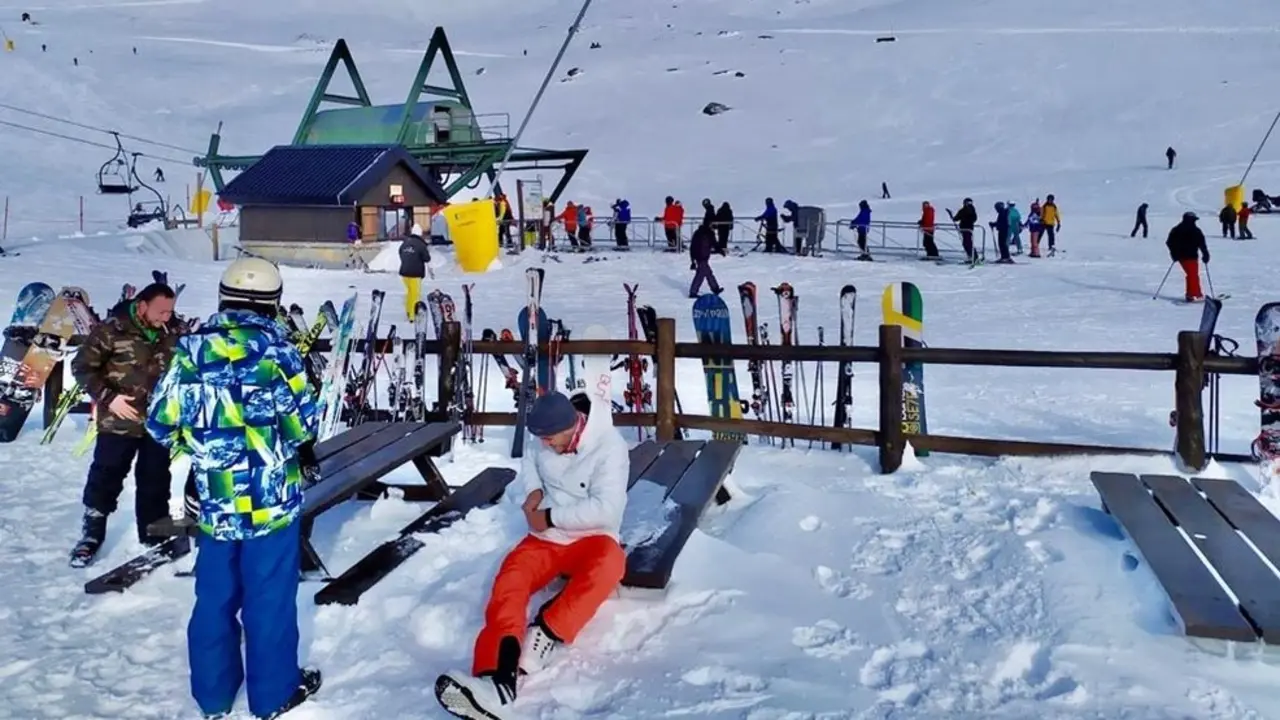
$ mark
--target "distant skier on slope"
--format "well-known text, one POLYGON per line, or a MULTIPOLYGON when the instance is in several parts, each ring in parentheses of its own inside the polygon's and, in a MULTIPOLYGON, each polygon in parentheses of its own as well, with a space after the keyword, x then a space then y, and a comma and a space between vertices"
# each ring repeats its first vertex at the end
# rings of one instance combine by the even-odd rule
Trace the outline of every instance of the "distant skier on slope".
POLYGON ((684 220, 685 213, 683 205, 671 196, 665 196, 663 214, 654 220, 661 222, 668 245, 667 251, 672 252, 679 250, 680 240, 680 230, 684 220))
POLYGON ((922 242, 926 255, 923 259, 931 260, 941 258, 934 238, 936 226, 935 221, 935 208, 927 201, 923 201, 921 216, 917 223, 921 233, 922 242))
POLYGON ((715 213, 715 229, 717 238, 715 252, 723 256, 727 255, 727 251, 731 233, 735 222, 734 213, 728 201, 722 203, 715 213))
POLYGON ((1016 203, 1012 201, 1008 203, 1008 225, 1010 237, 1010 244, 1015 250, 1014 255, 1023 255, 1023 248, 1021 238, 1021 231, 1023 226, 1021 212, 1016 208, 1016 203))
POLYGON ((710 266, 710 260, 715 244, 715 236, 710 224, 704 223, 694 231, 690 245, 691 270, 695 272, 689 291, 689 296, 692 300, 697 298, 704 281, 708 282, 713 293, 718 295, 722 293, 723 289, 718 282, 710 266))
POLYGON ((613 213, 613 224, 616 250, 629 250, 628 228, 631 221, 631 208, 628 200, 619 198, 610 206, 613 213))
POLYGON ((1185 300, 1190 303, 1204 300, 1200 285, 1198 261, 1202 256, 1205 264, 1209 263, 1210 257, 1204 234, 1196 224, 1198 217, 1194 212, 1185 212, 1182 217, 1182 221, 1170 231, 1166 243, 1170 253, 1171 260, 1179 264, 1184 272, 1185 278, 1185 300))
POLYGON ((528 414, 527 428, 542 441, 534 453, 527 455, 522 472, 527 495, 521 507, 530 531, 504 558, 495 578, 484 616, 486 621, 476 640, 471 672, 453 671, 441 675, 435 683, 435 694, 443 707, 458 718, 497 718, 516 701, 520 675, 541 671, 558 645, 573 642, 622 580, 627 560, 618 539, 626 504, 629 461, 627 443, 613 424, 610 406, 597 400, 583 413, 564 394, 552 392, 536 399, 528 414), (538 610, 532 623, 528 623, 528 604, 533 594, 561 574, 569 578, 563 589, 538 610))
POLYGON ((870 228, 872 212, 868 202, 864 199, 859 202, 859 211, 857 215, 850 223, 851 227, 856 233, 857 243, 860 253, 856 259, 860 261, 872 261, 872 257, 868 250, 867 237, 870 228))
POLYGON ((415 223, 406 237, 402 241, 398 251, 399 261, 399 274, 405 289, 405 298, 404 305, 407 317, 411 322, 415 319, 417 303, 421 297, 421 285, 430 270, 430 254, 429 247, 423 236, 423 230, 419 224, 415 223))
POLYGON ((1236 238, 1236 232, 1237 212, 1235 208, 1232 204, 1228 203, 1220 210, 1219 217, 1223 239, 1229 236, 1232 240, 1236 238))
POLYGON ((1241 207, 1237 214, 1237 218, 1239 239, 1255 239, 1248 225, 1248 221, 1252 214, 1252 211, 1247 203, 1242 203, 1241 207))
POLYGON ((1148 228, 1147 213, 1149 205, 1144 202, 1138 208, 1136 214, 1135 223, 1130 235, 1131 238, 1135 237, 1140 228, 1144 239, 1148 237, 1148 228))
POLYGON ((1008 239, 1009 221, 1008 209, 1004 202, 995 202, 994 207, 996 214, 996 219, 988 224, 996 232, 998 249, 1001 257, 997 260, 997 264, 1012 264, 1013 261, 1009 254, 1009 243, 1008 239))
POLYGON ((765 202, 765 207, 762 213, 753 219, 757 222, 762 223, 765 245, 763 252, 768 253, 786 253, 779 239, 779 214, 772 197, 766 197, 765 202))
POLYGON ((1165 154, 1167 161, 1167 169, 1173 169, 1175 161, 1177 154, 1175 150, 1171 147, 1167 147, 1165 154))
POLYGON ((1031 204, 1026 222, 1030 240, 1030 258, 1040 258, 1039 245, 1044 226, 1041 216, 1041 206, 1038 199, 1031 204))
POLYGON ((1045 234, 1048 241, 1048 256, 1053 256, 1056 250, 1055 246, 1056 234, 1061 231, 1061 216, 1053 194, 1048 194, 1041 210, 1041 216, 1045 234))
POLYGON ((946 211, 952 222, 956 224, 960 234, 963 248, 968 262, 973 263, 975 259, 975 251, 973 239, 974 229, 978 220, 978 214, 971 198, 965 197, 960 210, 953 213, 948 207, 946 211))
POLYGON ((146 431, 158 444, 191 457, 198 497, 199 551, 195 567, 195 601, 187 633, 192 696, 207 719, 230 714, 242 684, 246 686, 250 711, 260 719, 274 719, 302 703, 321 687, 320 670, 299 667, 297 597, 301 556, 301 514, 304 480, 317 481, 320 473, 314 451, 319 411, 307 381, 303 360, 276 319, 283 287, 275 265, 261 258, 241 258, 225 269, 218 288, 219 310, 196 332, 179 339, 168 367, 158 383, 146 413, 146 431))

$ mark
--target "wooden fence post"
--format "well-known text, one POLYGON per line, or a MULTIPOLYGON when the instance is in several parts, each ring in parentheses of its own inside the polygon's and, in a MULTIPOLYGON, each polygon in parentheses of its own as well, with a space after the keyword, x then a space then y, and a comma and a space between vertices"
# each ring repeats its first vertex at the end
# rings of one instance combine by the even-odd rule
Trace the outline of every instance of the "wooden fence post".
POLYGON ((461 327, 458 321, 446 321, 441 324, 440 337, 440 353, 438 369, 438 399, 437 410, 443 415, 451 401, 450 392, 454 372, 457 366, 460 353, 461 335, 461 327))
POLYGON ((892 473, 900 468, 905 450, 905 436, 903 428, 903 411, 902 407, 903 385, 902 328, 897 325, 881 324, 879 328, 879 459, 881 473, 892 473))
POLYGON ((656 390, 655 404, 656 420, 656 439, 661 442, 676 440, 675 401, 675 355, 676 333, 675 319, 669 318, 658 318, 657 325, 655 356, 656 360, 655 374, 656 390))
POLYGON ((1183 465, 1190 470, 1198 472, 1207 466, 1202 395, 1205 377, 1204 363, 1206 351, 1206 338, 1196 331, 1181 331, 1177 337, 1178 348, 1175 381, 1176 435, 1176 452, 1183 465))

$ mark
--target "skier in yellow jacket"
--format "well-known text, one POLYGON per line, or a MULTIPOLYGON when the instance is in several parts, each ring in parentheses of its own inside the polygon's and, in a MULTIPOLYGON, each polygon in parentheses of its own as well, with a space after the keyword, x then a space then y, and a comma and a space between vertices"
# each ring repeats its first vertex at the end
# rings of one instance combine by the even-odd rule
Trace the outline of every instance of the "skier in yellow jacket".
POLYGON ((1056 232, 1060 232, 1061 228, 1061 218, 1059 210, 1055 202, 1055 198, 1053 194, 1048 194, 1041 210, 1041 219, 1048 242, 1048 252, 1051 257, 1055 252, 1055 246, 1056 232))

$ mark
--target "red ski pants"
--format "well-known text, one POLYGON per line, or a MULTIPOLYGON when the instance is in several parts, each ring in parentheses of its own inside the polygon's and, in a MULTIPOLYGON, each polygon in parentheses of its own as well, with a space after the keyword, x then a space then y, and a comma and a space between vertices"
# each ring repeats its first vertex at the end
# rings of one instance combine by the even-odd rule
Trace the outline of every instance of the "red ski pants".
POLYGON ((1191 259, 1183 259, 1178 261, 1185 275, 1185 295, 1186 299, 1191 300, 1202 297, 1202 292, 1199 279, 1198 260, 1193 258, 1191 259))
POLYGON ((564 588, 541 609, 542 622, 558 639, 567 644, 572 642, 614 591, 625 574, 625 554, 618 542, 604 535, 586 537, 568 545, 557 544, 528 535, 509 552, 498 570, 485 612, 485 624, 476 639, 472 674, 479 675, 497 669, 499 644, 505 636, 514 636, 523 643, 528 623, 528 606, 532 595, 562 574, 569 580, 564 588))

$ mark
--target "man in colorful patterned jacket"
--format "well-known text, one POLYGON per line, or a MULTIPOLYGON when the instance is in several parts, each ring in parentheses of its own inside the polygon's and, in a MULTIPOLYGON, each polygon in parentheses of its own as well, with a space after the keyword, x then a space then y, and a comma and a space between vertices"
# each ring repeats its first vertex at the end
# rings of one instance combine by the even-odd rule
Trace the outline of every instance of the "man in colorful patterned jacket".
POLYGON ((126 478, 133 467, 136 482, 135 515, 139 540, 150 545, 164 539, 149 536, 147 525, 167 516, 171 481, 169 452, 149 437, 143 426, 143 416, 153 388, 167 365, 180 329, 174 318, 176 293, 167 285, 155 283, 144 288, 133 300, 119 304, 95 327, 72 361, 73 375, 94 401, 98 434, 83 494, 84 512, 81 538, 71 552, 70 564, 79 568, 93 563, 105 539, 108 516, 115 511, 126 478))
POLYGON ((172 361, 153 394, 145 428, 161 444, 191 456, 199 502, 199 542, 195 570, 196 601, 187 631, 192 694, 206 718, 227 717, 243 682, 246 686, 250 711, 258 718, 275 718, 300 704, 321 687, 320 671, 298 666, 299 635, 296 602, 300 569, 300 515, 304 477, 319 477, 313 447, 318 418, 317 404, 309 389, 302 359, 275 319, 283 285, 278 269, 264 259, 244 258, 227 267, 219 287, 219 310, 200 329, 178 341, 172 361), (246 662, 241 662, 242 620, 246 662))

